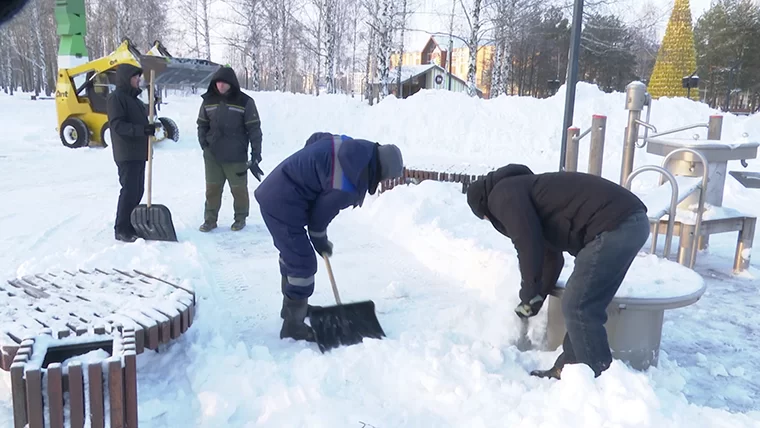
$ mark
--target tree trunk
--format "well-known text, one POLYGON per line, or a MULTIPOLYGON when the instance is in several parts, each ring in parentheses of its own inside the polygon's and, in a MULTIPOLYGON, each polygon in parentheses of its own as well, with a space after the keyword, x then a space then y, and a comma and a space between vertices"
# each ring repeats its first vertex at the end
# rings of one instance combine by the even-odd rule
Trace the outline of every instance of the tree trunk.
POLYGON ((391 34, 391 7, 390 0, 383 0, 383 9, 381 15, 381 31, 379 35, 380 41, 380 45, 377 54, 377 68, 380 79, 381 91, 381 98, 385 98, 389 92, 389 70, 388 61, 390 56, 391 34))
POLYGON ((480 16, 482 0, 474 0, 474 4, 471 19, 471 34, 468 42, 469 54, 469 59, 467 81, 468 94, 472 97, 477 95, 476 75, 478 44, 479 46, 479 34, 481 25, 480 16))
POLYGON ((208 6, 209 0, 201 0, 201 5, 203 9, 202 21, 204 33, 204 38, 206 53, 206 59, 210 61, 211 60, 210 47, 210 29, 208 11, 208 6))
POLYGON ((404 51, 404 43, 406 20, 407 0, 402 0, 402 13, 401 17, 400 40, 400 44, 398 65, 397 70, 397 98, 403 98, 402 72, 402 68, 404 51))
POLYGON ((374 54, 375 47, 376 33, 373 31, 369 31, 369 45, 367 53, 366 65, 365 86, 365 98, 369 101, 369 105, 372 106, 373 104, 374 93, 373 86, 374 80, 372 70, 373 70, 372 63, 372 58, 374 54))
POLYGON ((326 0, 325 5, 325 20, 324 18, 326 37, 326 54, 325 83, 327 92, 330 94, 336 93, 335 82, 335 66, 336 44, 336 26, 337 14, 335 0, 326 0))

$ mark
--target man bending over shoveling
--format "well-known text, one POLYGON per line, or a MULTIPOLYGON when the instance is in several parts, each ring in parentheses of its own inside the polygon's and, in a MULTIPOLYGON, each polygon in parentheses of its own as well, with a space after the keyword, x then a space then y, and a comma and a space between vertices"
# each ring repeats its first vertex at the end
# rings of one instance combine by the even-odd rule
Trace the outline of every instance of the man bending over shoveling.
POLYGON ((308 138, 304 147, 280 163, 257 188, 254 195, 259 204, 263 219, 280 254, 279 263, 282 280, 281 284, 283 297, 281 316, 284 320, 280 334, 281 339, 290 338, 315 342, 313 330, 304 322, 309 310, 308 298, 313 294, 317 261, 314 251, 321 255, 332 256, 333 245, 327 238, 327 227, 340 211, 350 206, 361 206, 367 193, 374 194, 380 182, 401 176, 403 169, 402 155, 397 146, 391 144, 385 145, 341 135, 326 133, 314 133, 308 138))
POLYGON ((575 267, 567 282, 562 299, 562 308, 567 329, 563 344, 563 351, 551 369, 530 372, 533 376, 559 378, 565 364, 585 363, 592 369, 597 377, 611 365, 612 358, 604 325, 607 319, 606 309, 614 297, 634 259, 648 237, 649 225, 645 205, 630 191, 601 177, 577 172, 555 172, 535 175, 524 165, 510 164, 488 174, 471 185, 467 193, 468 204, 478 218, 490 221, 496 230, 511 239, 517 252, 521 276, 520 303, 514 310, 523 320, 536 315, 555 285, 564 264, 563 250, 575 256, 575 267))

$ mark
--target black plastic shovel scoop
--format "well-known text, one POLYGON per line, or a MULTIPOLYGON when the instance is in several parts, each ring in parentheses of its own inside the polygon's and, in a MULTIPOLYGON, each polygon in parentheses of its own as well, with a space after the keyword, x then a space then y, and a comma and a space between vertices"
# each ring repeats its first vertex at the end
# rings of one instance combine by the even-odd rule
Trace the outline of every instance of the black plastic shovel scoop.
POLYGON ((321 307, 312 309, 310 315, 310 322, 315 335, 315 339, 322 354, 326 351, 343 345, 348 346, 361 343, 365 337, 379 339, 386 336, 375 314, 375 306, 373 301, 366 301, 346 304, 342 305, 328 257, 323 255, 337 305, 321 307))
MULTIPOLYGON (((130 217, 130 221, 138 236, 146 240, 170 241, 176 242, 177 238, 172 219, 171 213, 165 205, 151 204, 152 190, 152 165, 153 151, 152 149, 154 137, 150 135, 149 140, 148 162, 147 169, 147 204, 138 205, 132 212, 130 217)), ((150 70, 149 105, 149 122, 153 124, 154 110, 154 90, 155 70, 150 70)))

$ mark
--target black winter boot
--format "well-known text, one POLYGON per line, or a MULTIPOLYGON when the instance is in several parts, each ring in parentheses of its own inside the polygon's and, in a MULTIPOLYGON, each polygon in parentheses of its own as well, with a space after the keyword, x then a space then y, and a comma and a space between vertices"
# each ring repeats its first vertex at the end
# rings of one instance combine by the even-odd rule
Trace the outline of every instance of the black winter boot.
POLYGON ((293 300, 283 295, 283 306, 281 312, 284 319, 280 334, 280 339, 291 338, 298 340, 304 340, 310 342, 315 342, 313 329, 303 322, 307 314, 308 304, 308 299, 293 300))
MULTIPOLYGON (((285 288, 287 281, 285 276, 282 276, 281 285, 281 291, 283 296, 285 296, 285 288)), ((307 310, 306 317, 310 316, 313 309, 322 309, 320 308, 322 307, 318 306, 307 305, 307 310)), ((285 319, 285 308, 284 304, 280 314, 280 315, 282 319, 285 319)))
POLYGON ((552 367, 551 369, 545 370, 535 370, 530 372, 530 376, 535 376, 541 378, 553 378, 559 380, 561 375, 562 367, 552 367))

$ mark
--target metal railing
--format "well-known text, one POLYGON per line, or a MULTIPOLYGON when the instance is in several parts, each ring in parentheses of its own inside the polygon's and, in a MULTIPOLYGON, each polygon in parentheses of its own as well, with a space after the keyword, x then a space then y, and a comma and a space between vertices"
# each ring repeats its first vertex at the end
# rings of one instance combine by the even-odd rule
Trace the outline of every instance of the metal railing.
POLYGON ((602 115, 592 115, 592 125, 581 133, 579 128, 572 127, 568 129, 564 169, 565 171, 574 172, 578 170, 579 144, 582 139, 591 133, 588 166, 588 173, 594 175, 601 176, 605 138, 606 122, 607 117, 602 115))
MULTIPOLYGON (((675 220, 679 198, 679 190, 677 182, 674 175, 665 168, 669 160, 678 153, 683 153, 688 152, 694 154, 703 163, 702 180, 699 186, 699 199, 697 211, 697 216, 692 240, 698 240, 700 236, 707 186, 709 180, 708 173, 707 160, 701 152, 690 148, 680 148, 669 153, 664 159, 661 166, 648 165, 638 168, 629 174, 624 184, 625 189, 630 189, 633 178, 642 173, 648 171, 657 171, 671 183, 671 197, 670 206, 668 210, 668 225, 666 231, 665 245, 663 256, 666 260, 668 258, 671 250, 675 220)), ((656 251, 657 239, 659 232, 659 219, 657 219, 652 226, 652 241, 651 252, 653 255, 656 251)), ((695 263, 698 246, 696 242, 692 242, 689 263, 688 267, 693 269, 695 263)))
MULTIPOLYGON (((653 171, 658 172, 662 175, 667 178, 671 185, 671 196, 670 207, 668 211, 669 215, 668 224, 666 231, 665 246, 663 256, 666 260, 669 256, 672 243, 673 233, 675 222, 675 213, 677 209, 679 191, 678 184, 672 173, 662 167, 653 165, 649 165, 638 168, 629 174, 623 186, 629 190, 633 179, 638 175, 647 171, 653 171)), ((657 239, 659 231, 659 218, 652 224, 652 238, 651 253, 655 255, 656 251, 657 239)))

